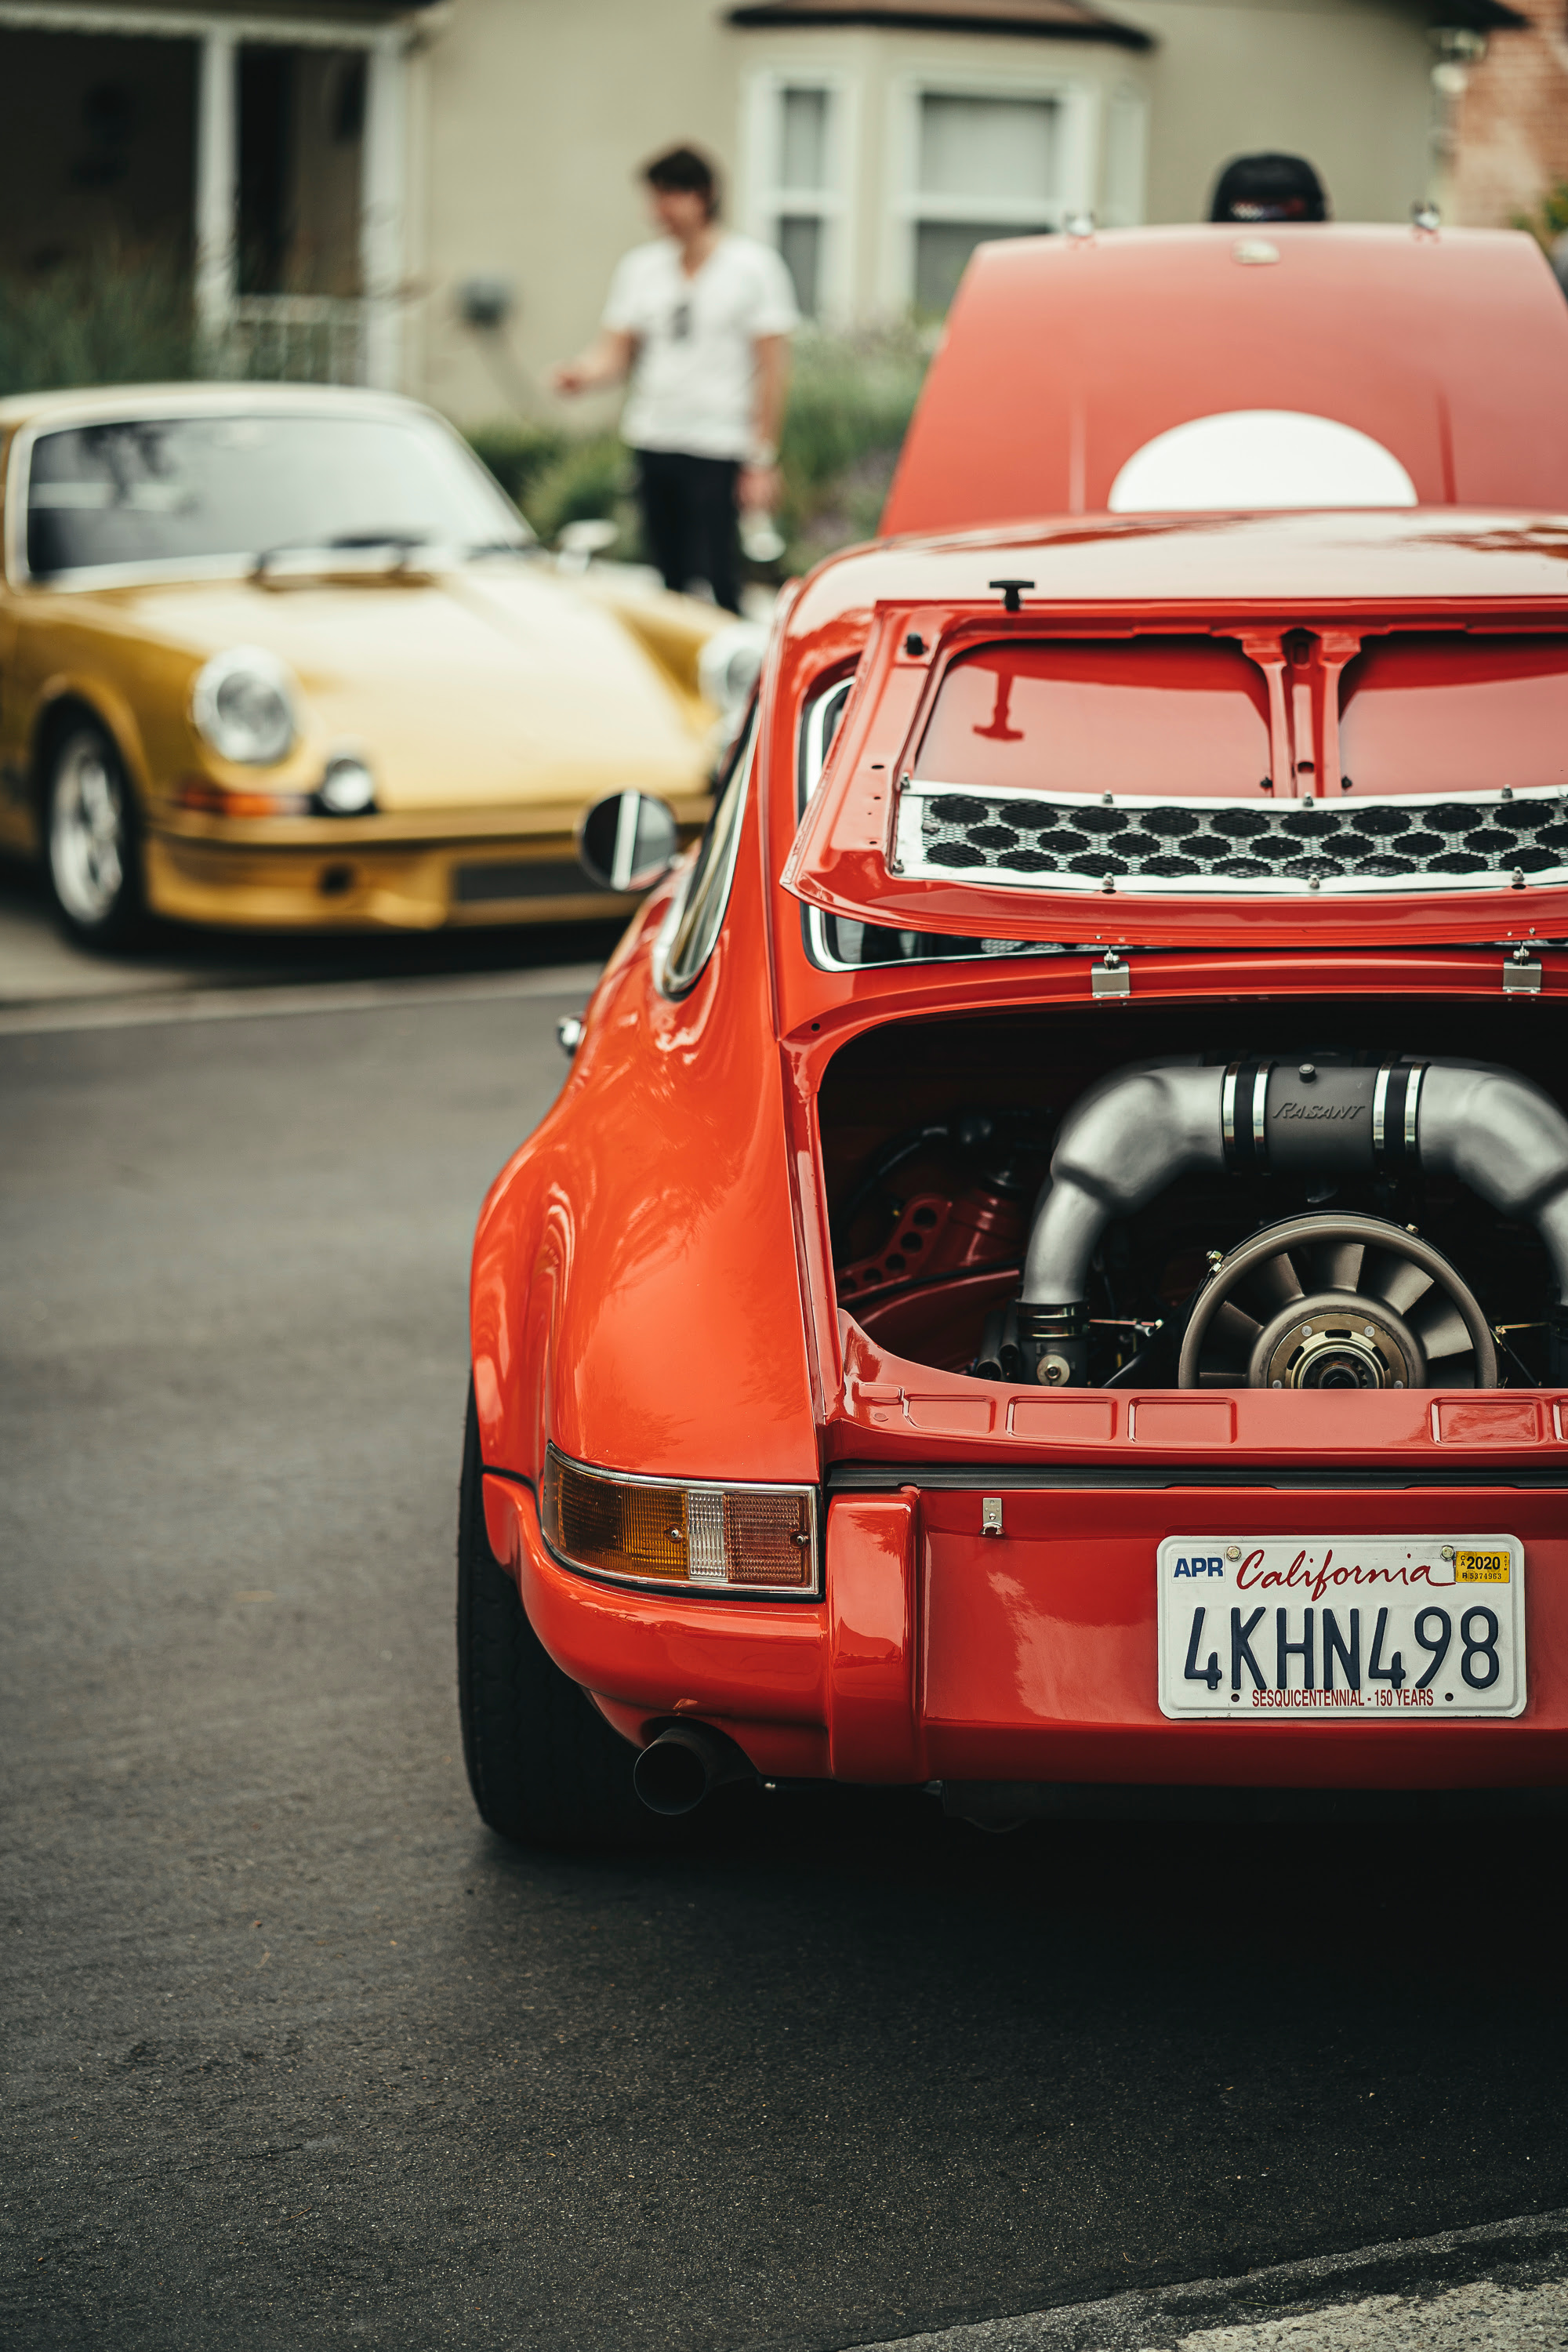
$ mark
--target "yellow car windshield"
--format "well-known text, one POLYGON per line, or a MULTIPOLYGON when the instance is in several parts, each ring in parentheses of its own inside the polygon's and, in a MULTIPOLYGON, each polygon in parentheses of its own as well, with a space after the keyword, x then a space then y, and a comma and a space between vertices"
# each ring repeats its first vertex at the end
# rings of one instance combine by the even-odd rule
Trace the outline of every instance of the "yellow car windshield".
POLYGON ((439 426, 416 418, 262 414, 127 417, 42 434, 33 446, 26 502, 26 559, 33 576, 227 558, 258 562, 275 550, 438 546, 461 550, 526 544, 517 516, 466 450, 439 426))

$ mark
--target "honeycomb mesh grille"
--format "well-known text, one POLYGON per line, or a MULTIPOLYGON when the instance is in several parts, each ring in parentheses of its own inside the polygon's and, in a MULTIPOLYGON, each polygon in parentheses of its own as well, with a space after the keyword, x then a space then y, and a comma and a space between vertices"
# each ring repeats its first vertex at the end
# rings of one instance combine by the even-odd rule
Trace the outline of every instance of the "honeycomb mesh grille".
POLYGON ((1535 884, 1568 880, 1568 795, 1556 789, 1511 795, 1478 793, 1461 798, 1273 803, 986 793, 905 782, 900 793, 895 860, 898 872, 915 876, 1079 890, 1102 887, 1108 878, 1133 892, 1187 893, 1320 890, 1362 893, 1510 887, 1517 876, 1535 884))

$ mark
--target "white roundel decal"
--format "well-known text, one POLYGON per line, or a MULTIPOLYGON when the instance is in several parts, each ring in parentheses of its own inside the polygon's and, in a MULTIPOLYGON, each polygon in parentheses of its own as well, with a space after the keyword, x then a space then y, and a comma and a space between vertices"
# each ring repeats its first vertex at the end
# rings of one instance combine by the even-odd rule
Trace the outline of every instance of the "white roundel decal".
POLYGON ((1402 464, 1379 442, 1343 423, 1304 413, 1275 410, 1246 410, 1215 415, 1183 424, 1145 443, 1122 467, 1110 492, 1110 510, 1126 512, 1411 507, 1417 503, 1415 487, 1402 464))

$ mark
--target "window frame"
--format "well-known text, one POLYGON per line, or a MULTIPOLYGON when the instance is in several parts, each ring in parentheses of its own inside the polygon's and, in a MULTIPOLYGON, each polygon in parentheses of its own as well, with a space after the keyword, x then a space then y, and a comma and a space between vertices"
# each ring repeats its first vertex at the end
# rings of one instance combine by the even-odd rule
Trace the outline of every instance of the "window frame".
POLYGON ((768 68, 747 77, 743 108, 743 151, 747 159, 747 232, 782 254, 779 227, 784 219, 816 219, 820 232, 816 310, 809 314, 812 323, 826 324, 849 317, 854 310, 853 257, 854 194, 858 153, 858 81, 832 68, 805 62, 798 69, 768 68), (784 99, 788 91, 821 92, 826 99, 825 186, 818 190, 792 189, 783 184, 784 99))
POLYGON ((1060 232, 1069 215, 1092 211, 1100 99, 1099 84, 1080 75, 1058 72, 1012 78, 954 71, 918 70, 900 78, 890 86, 888 151, 891 180, 886 207, 889 241, 887 294, 895 305, 908 309, 916 298, 919 229, 922 223, 1005 225, 1022 235, 1060 232), (922 101, 928 97, 965 100, 1050 102, 1060 110, 1058 192, 1050 199, 955 198, 923 194, 920 185, 922 101))
POLYGON ((1100 201, 1096 215, 1102 226, 1115 228, 1142 226, 1146 215, 1148 156, 1149 103, 1145 92, 1130 82, 1119 83, 1104 97, 1100 131, 1100 201))
POLYGON ((758 700, 754 695, 716 784, 714 807, 695 854, 655 939, 652 960, 654 981, 658 992, 670 1001, 680 1001, 696 986, 710 963, 722 933, 733 885, 754 765, 758 730, 758 700), (678 968, 678 961, 695 935, 701 950, 689 969, 678 968))

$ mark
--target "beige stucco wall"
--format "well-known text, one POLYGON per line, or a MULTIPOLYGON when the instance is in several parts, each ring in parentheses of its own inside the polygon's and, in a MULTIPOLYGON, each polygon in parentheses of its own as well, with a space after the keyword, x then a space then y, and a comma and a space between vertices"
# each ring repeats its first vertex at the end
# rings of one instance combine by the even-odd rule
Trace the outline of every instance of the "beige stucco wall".
MULTIPOLYGON (((594 328, 616 257, 648 234, 633 176, 638 162, 661 146, 695 139, 731 168, 737 132, 732 37, 721 29, 711 0, 457 0, 447 26, 412 62, 410 104, 423 114, 423 219, 411 222, 411 266, 422 291, 405 336, 413 389, 463 420, 499 415, 538 393, 547 365, 576 349, 594 328), (518 307, 497 365, 486 365, 485 342, 458 323, 455 290, 468 277, 495 274, 513 281, 518 307)), ((585 422, 597 412, 580 403, 573 414, 585 422)))
POLYGON ((1159 45, 1151 61, 1152 102, 1148 217, 1158 222, 1203 217, 1219 165, 1239 152, 1277 149, 1308 155, 1327 184, 1338 218, 1402 220, 1432 185, 1430 69, 1435 60, 1421 8, 1365 5, 1358 0, 1118 0, 1117 14, 1154 35, 1159 45))
MULTIPOLYGON (((1415 8, 1359 0, 1115 0, 1115 13, 1154 36, 1154 47, 843 28, 736 32, 711 0, 458 0, 412 60, 410 274, 418 289, 405 338, 410 387, 467 422, 517 409, 563 415, 542 388, 548 367, 592 335, 616 257, 648 234, 634 174, 640 160, 677 140, 701 143, 725 170, 731 221, 754 228, 757 88, 769 76, 826 80, 842 94, 844 216, 831 287, 838 313, 864 319, 900 310, 909 300, 908 134, 918 86, 1061 96, 1068 103, 1070 201, 1108 218, 1201 218, 1219 165, 1240 150, 1276 145, 1309 154, 1326 177, 1340 217, 1401 218, 1429 184, 1430 47, 1415 8), (517 310, 503 337, 475 335, 458 318, 457 288, 473 276, 504 277, 515 287, 517 310)), ((569 412, 582 425, 613 416, 615 403, 604 400, 569 412)))
MULTIPOLYGON (((737 33, 709 0, 579 0, 568 10, 549 0, 460 0, 445 29, 413 59, 412 93, 422 186, 411 225, 411 274, 420 292, 407 323, 410 387, 466 421, 525 404, 557 413, 542 387, 549 367, 593 333, 610 271, 622 250, 649 235, 634 172, 658 148, 689 139, 715 156, 726 175, 728 218, 742 229, 759 229, 749 127, 767 77, 826 81, 840 92, 845 146, 831 310, 843 318, 900 312, 909 301, 909 227, 899 205, 909 177, 908 132, 914 91, 923 81, 959 90, 1059 96, 1072 101, 1073 204, 1103 212, 1107 109, 1111 99, 1142 104, 1149 58, 1118 46, 839 29, 737 33), (504 339, 478 337, 458 320, 457 289, 474 275, 510 279, 518 307, 504 339)), ((571 415, 584 425, 614 415, 615 403, 574 404, 571 415)))

